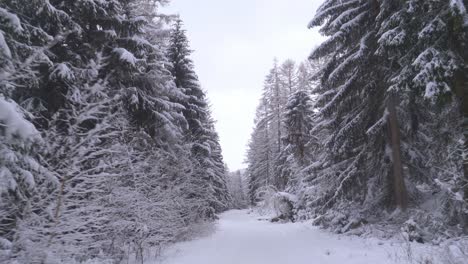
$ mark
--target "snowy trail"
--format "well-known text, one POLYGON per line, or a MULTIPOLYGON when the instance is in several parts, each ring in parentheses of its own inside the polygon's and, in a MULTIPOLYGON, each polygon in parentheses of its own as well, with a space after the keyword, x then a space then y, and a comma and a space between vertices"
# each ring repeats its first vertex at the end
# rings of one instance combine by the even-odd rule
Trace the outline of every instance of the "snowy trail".
POLYGON ((304 223, 297 223, 281 224, 258 220, 256 215, 249 215, 246 210, 232 210, 221 215, 216 232, 207 237, 192 241, 177 244, 166 252, 159 263, 168 264, 285 264, 293 263, 298 264, 367 264, 379 264, 396 263, 392 256, 398 247, 373 240, 368 240, 357 237, 341 236, 329 233, 304 223))

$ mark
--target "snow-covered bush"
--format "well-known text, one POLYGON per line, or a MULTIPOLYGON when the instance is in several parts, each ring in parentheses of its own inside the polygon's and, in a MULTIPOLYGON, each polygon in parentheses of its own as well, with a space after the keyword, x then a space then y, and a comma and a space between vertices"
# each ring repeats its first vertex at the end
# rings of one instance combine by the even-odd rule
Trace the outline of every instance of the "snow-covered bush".
POLYGON ((258 212, 262 215, 267 215, 272 217, 272 221, 277 221, 281 220, 286 221, 293 221, 297 202, 297 198, 295 195, 285 192, 278 192, 274 187, 270 186, 268 187, 264 187, 259 189, 257 193, 257 200, 261 201, 257 203, 257 208, 258 212))
POLYGON ((404 239, 411 242, 415 241, 421 243, 425 242, 424 241, 423 236, 421 229, 418 225, 413 219, 410 219, 404 223, 401 229, 404 239))

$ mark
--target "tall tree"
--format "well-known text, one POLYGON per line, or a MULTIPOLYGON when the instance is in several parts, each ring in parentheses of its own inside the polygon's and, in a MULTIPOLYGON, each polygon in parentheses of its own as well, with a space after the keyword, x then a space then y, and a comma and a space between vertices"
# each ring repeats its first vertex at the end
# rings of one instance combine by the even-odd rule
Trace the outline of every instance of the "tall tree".
POLYGON ((323 25, 321 31, 330 38, 312 52, 311 59, 332 57, 324 71, 321 88, 324 93, 318 102, 324 104, 321 113, 324 118, 333 118, 334 132, 326 144, 332 149, 327 159, 333 162, 321 171, 333 174, 338 170, 338 175, 330 176, 336 179, 337 189, 328 189, 326 196, 330 197, 325 205, 330 206, 340 195, 352 200, 368 201, 372 193, 367 193, 365 186, 374 182, 370 180, 373 176, 372 171, 379 171, 384 174, 388 175, 387 182, 393 182, 393 185, 372 186, 381 190, 373 190, 373 192, 385 193, 393 204, 403 209, 407 207, 407 194, 403 178, 403 167, 400 155, 400 130, 395 106, 400 100, 397 94, 387 91, 388 83, 388 70, 384 66, 385 57, 378 56, 376 51, 380 47, 377 41, 382 33, 378 31, 383 22, 388 19, 392 8, 388 2, 366 1, 347 1, 343 4, 332 0, 324 2, 309 26, 323 25), (385 148, 391 149, 392 157, 386 157, 385 148), (386 186, 393 186, 391 194, 387 191, 386 186), (373 168, 367 170, 362 168, 373 168))
MULTIPOLYGON (((448 119, 452 126, 451 133, 445 137, 449 140, 431 142, 432 145, 442 144, 442 149, 450 149, 459 144, 463 129, 466 124, 467 105, 465 96, 467 87, 466 83, 468 55, 467 51, 467 23, 466 2, 460 1, 437 1, 429 3, 415 0, 395 6, 393 18, 381 28, 388 32, 379 39, 380 52, 394 61, 396 66, 392 68, 393 72, 389 88, 405 95, 407 99, 402 101, 401 105, 411 113, 412 130, 414 134, 412 141, 424 141, 427 137, 421 135, 421 131, 428 126, 432 128, 430 133, 435 139, 439 131, 443 131, 448 119), (450 118, 438 122, 441 127, 435 128, 433 122, 434 118, 427 115, 435 114, 441 117, 445 116, 448 112, 452 113, 450 118), (413 15, 421 12, 425 14, 421 16, 413 15)), ((450 178, 453 183, 441 187, 451 198, 460 195, 458 186, 466 186, 466 164, 463 160, 467 156, 456 151, 459 161, 455 163, 438 164, 437 168, 441 166, 447 171, 458 171, 454 175, 460 175, 456 177, 431 173, 433 179, 444 182, 450 178), (459 174, 460 166, 464 166, 464 177, 459 174), (445 186, 452 186, 448 191, 445 186)), ((438 155, 429 150, 426 155, 431 157, 438 155)), ((468 204, 465 200, 465 209, 468 204)), ((436 157, 430 159, 435 161, 436 157)))
POLYGON ((182 27, 182 22, 179 18, 175 23, 174 27, 171 32, 167 49, 167 56, 170 62, 170 70, 174 79, 176 86, 184 96, 179 103, 184 106, 183 115, 187 121, 188 125, 184 131, 185 139, 191 150, 192 160, 194 167, 192 174, 194 178, 194 183, 200 185, 199 193, 192 195, 201 199, 199 204, 206 204, 199 207, 200 214, 207 218, 213 218, 215 212, 219 212, 227 209, 228 202, 226 180, 226 174, 221 156, 221 151, 218 137, 215 131, 205 94, 201 87, 194 69, 193 61, 190 58, 191 52, 185 30, 182 27))
MULTIPOLYGON (((417 207, 422 190, 414 186, 421 183, 430 184, 435 192, 451 192, 439 183, 450 178, 446 173, 434 173, 429 162, 420 162, 428 157, 434 166, 436 153, 425 148, 430 141, 434 148, 457 149, 457 141, 460 137, 461 116, 456 121, 440 122, 440 126, 455 125, 444 148, 435 139, 440 134, 428 114, 439 113, 440 117, 457 112, 458 103, 450 99, 450 91, 456 91, 457 76, 466 75, 466 54, 458 44, 453 45, 448 43, 465 43, 463 18, 466 13, 460 1, 449 2, 439 1, 342 1, 328 0, 320 8, 309 26, 322 26, 321 33, 330 37, 311 54, 310 59, 328 59, 328 63, 321 72, 321 85, 315 90, 320 94, 316 107, 320 108, 320 117, 312 132, 322 134, 326 131, 332 135, 324 138, 322 151, 316 155, 320 159, 309 168, 314 172, 309 178, 310 187, 317 191, 310 207, 318 208, 322 212, 332 210, 347 212, 359 210, 364 214, 378 214, 383 207, 406 209, 410 205, 417 207), (435 100, 446 104, 434 104, 435 100)), ((457 171, 461 168, 462 158, 458 155, 460 162, 452 162, 454 154, 441 171, 454 171, 454 175, 460 175, 457 171)), ((458 192, 459 188, 454 188, 452 194, 458 192)), ((461 182, 459 178, 453 182, 461 182)))
POLYGON ((2 208, 0 215, 1 260, 25 263, 57 263, 83 261, 94 258, 119 260, 136 253, 143 262, 144 250, 185 237, 194 222, 212 217, 214 212, 226 209, 230 198, 227 192, 224 166, 219 143, 202 90, 194 82, 194 74, 186 80, 190 89, 188 93, 176 85, 163 45, 167 32, 163 25, 168 18, 158 12, 158 8, 165 0, 55 1, 35 0, 31 1, 5 1, 0 4, 0 123, 0 151, 5 154, 0 159, 0 174, 7 184, 0 188, 2 208), (197 103, 199 107, 193 117, 190 112, 197 103), (189 125, 194 129, 188 137, 189 125), (192 198, 202 193, 202 199, 192 198))

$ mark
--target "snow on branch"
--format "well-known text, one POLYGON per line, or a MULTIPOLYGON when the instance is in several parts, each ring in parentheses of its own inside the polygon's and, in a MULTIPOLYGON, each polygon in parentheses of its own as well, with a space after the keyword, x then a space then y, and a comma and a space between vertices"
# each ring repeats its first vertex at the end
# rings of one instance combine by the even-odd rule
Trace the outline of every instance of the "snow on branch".
POLYGON ((21 112, 19 107, 15 102, 9 101, 2 97, 0 97, 0 128, 3 128, 4 133, 7 139, 17 136, 24 140, 33 140, 39 138, 39 133, 36 129, 33 124, 26 120, 21 112))
POLYGON ((135 66, 135 65, 138 60, 134 55, 134 54, 128 51, 127 49, 123 48, 115 48, 114 47, 113 52, 119 55, 119 59, 122 61, 127 63, 133 66, 135 66))

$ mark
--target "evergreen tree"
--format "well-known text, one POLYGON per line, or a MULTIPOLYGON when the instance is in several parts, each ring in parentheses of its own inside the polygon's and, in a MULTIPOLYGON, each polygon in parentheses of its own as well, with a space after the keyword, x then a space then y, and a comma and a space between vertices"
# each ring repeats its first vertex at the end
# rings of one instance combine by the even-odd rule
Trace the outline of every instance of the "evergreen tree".
MULTIPOLYGON (((449 140, 440 142, 445 149, 462 148, 459 144, 461 136, 462 123, 467 112, 466 100, 463 96, 466 92, 466 82, 468 54, 466 45, 468 36, 466 20, 468 16, 466 12, 466 5, 459 1, 446 2, 440 1, 429 3, 422 1, 411 1, 398 7, 393 18, 382 28, 390 32, 380 38, 379 43, 383 46, 380 50, 384 55, 399 62, 393 69, 394 71, 389 88, 405 94, 406 98, 402 102, 402 106, 410 112, 411 130, 413 132, 412 141, 429 143, 427 139, 427 132, 421 132, 428 128, 431 137, 437 138, 439 132, 447 129, 447 123, 452 123, 451 133, 444 135, 449 140), (393 35, 402 35, 406 36, 399 41, 393 41, 393 35), (434 119, 439 119, 440 128, 434 123, 434 119), (423 16, 413 16, 421 12, 425 12, 423 16), (402 53, 403 48, 409 52, 402 53)), ((460 189, 455 186, 465 186, 462 174, 455 173, 456 177, 451 177, 440 173, 431 172, 431 181, 436 179, 445 182, 450 179, 453 190, 460 189)), ((437 166, 447 171, 460 171, 460 166, 465 166, 466 172, 466 161, 463 165, 463 153, 456 151, 459 161, 454 163, 449 162, 437 166)), ((426 150, 426 155, 435 163, 438 153, 426 150)), ((445 190, 451 198, 458 196, 457 191, 445 190)), ((439 142, 429 142, 436 149, 439 142)))
POLYGON ((218 139, 211 120, 204 94, 197 82, 193 71, 185 75, 185 88, 177 87, 171 71, 171 63, 162 48, 168 32, 163 28, 167 17, 158 13, 158 7, 167 1, 152 0, 98 1, 34 1, 8 1, 0 3, 0 79, 2 136, 0 146, 3 155, 0 161, 2 176, 6 183, 1 189, 2 204, 0 233, 3 261, 15 260, 22 263, 57 263, 79 261, 96 258, 120 260, 134 253, 143 261, 144 251, 151 247, 178 240, 185 236, 194 222, 212 217, 215 211, 225 210, 230 201, 226 186, 225 171, 218 139), (22 113, 36 125, 37 129, 22 117, 22 113), (194 195, 201 195, 201 199, 194 199, 194 195))
POLYGON ((273 154, 272 135, 270 131, 268 119, 268 108, 266 100, 263 99, 257 109, 254 129, 252 133, 248 148, 247 155, 248 168, 246 172, 248 179, 248 195, 252 204, 256 204, 260 199, 258 193, 261 188, 273 185, 273 169, 274 159, 273 154))
POLYGON ((377 56, 378 42, 380 25, 388 18, 391 7, 388 2, 369 2, 347 1, 342 4, 332 0, 324 3, 319 9, 310 26, 322 25, 321 33, 331 37, 312 52, 311 59, 331 57, 330 62, 325 66, 320 90, 324 92, 318 102, 323 118, 321 122, 329 123, 332 134, 325 143, 329 148, 328 153, 322 162, 321 175, 331 178, 331 184, 323 188, 323 200, 319 199, 322 208, 329 208, 340 199, 361 203, 367 208, 382 204, 393 204, 405 209, 408 203, 408 195, 403 179, 399 122, 395 104, 398 104, 397 94, 389 92, 386 76, 387 72, 385 58, 377 56), (388 175, 379 180, 372 179, 378 170, 378 175, 388 175), (373 197, 379 194, 384 194, 379 197, 373 197), (369 201, 374 205, 366 205, 369 201), (384 151, 391 148, 391 152, 384 151))
POLYGON ((288 96, 294 93, 298 85, 298 78, 297 74, 298 72, 296 68, 295 62, 293 60, 287 59, 289 60, 284 61, 280 67, 279 71, 281 82, 282 80, 282 85, 285 86, 285 91, 288 96))
POLYGON ((218 137, 214 130, 214 127, 205 94, 200 85, 190 56, 191 52, 185 31, 182 27, 182 22, 179 18, 175 23, 168 42, 167 53, 170 63, 170 69, 176 85, 180 92, 184 95, 179 102, 184 107, 183 111, 183 115, 187 121, 188 125, 184 131, 185 141, 191 149, 192 163, 194 167, 191 175, 194 184, 199 186, 194 187, 190 196, 199 199, 197 212, 198 210, 203 218, 213 218, 215 212, 219 212, 227 209, 229 199, 225 194, 227 193, 226 178, 226 174, 221 156, 221 152, 218 137))
POLYGON ((286 107, 284 122, 287 129, 287 133, 284 141, 289 146, 292 153, 301 166, 303 166, 307 160, 307 156, 310 151, 306 148, 311 139, 310 131, 311 131, 313 124, 312 118, 314 114, 312 107, 312 100, 306 91, 298 91, 291 96, 286 107))
MULTIPOLYGON (((440 1, 431 2, 423 1, 396 2, 388 1, 330 1, 325 2, 319 9, 310 26, 322 25, 321 32, 330 38, 312 52, 311 58, 330 60, 321 72, 321 85, 316 89, 320 94, 317 105, 320 109, 320 117, 312 132, 331 136, 322 138, 324 143, 316 155, 318 159, 309 169, 314 172, 307 178, 309 183, 308 206, 323 212, 341 211, 346 214, 358 211, 364 215, 375 215, 381 212, 382 208, 395 206, 404 209, 411 205, 416 207, 425 191, 415 186, 422 183, 432 185, 436 193, 443 187, 436 184, 441 178, 449 179, 440 172, 434 173, 426 158, 435 163, 435 153, 427 149, 428 142, 440 151, 434 140, 438 135, 436 126, 429 116, 436 112, 445 117, 448 112, 457 113, 457 104, 449 103, 443 107, 431 105, 427 99, 431 97, 441 99, 452 90, 456 90, 457 76, 463 75, 464 63, 464 54, 459 45, 448 45, 448 43, 466 43, 461 39, 466 36, 460 29, 464 27, 458 22, 463 15, 453 7, 457 1, 451 3, 440 1)), ((455 128, 449 138, 448 149, 457 149, 456 144, 460 134, 460 122, 449 121, 455 128)), ((452 166, 448 171, 458 171, 462 162, 452 162, 453 155, 445 165, 452 166)))
MULTIPOLYGON (((316 85, 316 81, 313 80, 313 74, 314 69, 309 62, 303 62, 301 63, 300 63, 297 69, 297 89, 312 92, 316 85)), ((315 66, 319 69, 321 68, 317 65, 315 66)))
MULTIPOLYGON (((37 197, 39 193, 53 191, 57 184, 57 179, 45 168, 41 165, 40 158, 36 153, 37 150, 43 143, 39 133, 36 129, 33 124, 26 120, 20 107, 10 99, 4 97, 0 97, 0 172, 0 247, 2 251, 0 255, 0 261, 5 262, 16 257, 17 247, 15 240, 24 238, 23 234, 24 224, 30 218, 34 219, 43 213, 44 208, 41 201, 35 201, 31 198, 37 197)), ((29 250, 35 250, 27 245, 22 245, 29 250)), ((34 239, 40 239, 40 237, 34 237, 34 239)), ((24 231, 31 233, 28 229, 24 231)))
POLYGON ((234 172, 230 172, 228 177, 228 188, 230 193, 232 197, 232 208, 241 209, 243 209, 247 207, 249 203, 246 196, 245 190, 245 185, 242 171, 239 170, 234 172))

